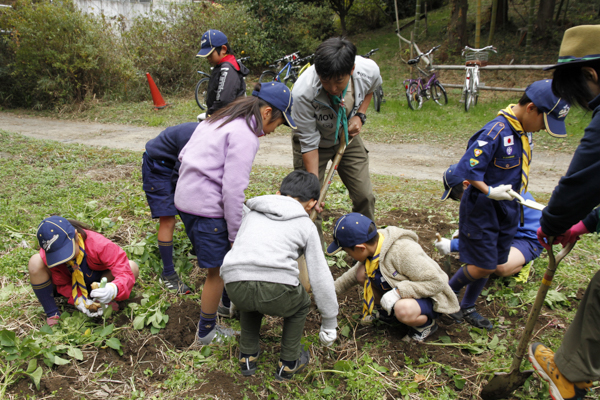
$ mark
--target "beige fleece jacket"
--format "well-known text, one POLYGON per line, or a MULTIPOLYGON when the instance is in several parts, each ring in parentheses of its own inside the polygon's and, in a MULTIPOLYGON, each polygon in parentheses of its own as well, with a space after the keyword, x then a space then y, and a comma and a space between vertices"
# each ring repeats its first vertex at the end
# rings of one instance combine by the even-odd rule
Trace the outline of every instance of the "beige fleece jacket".
POLYGON ((446 314, 457 312, 460 308, 457 298, 448 283, 448 277, 436 262, 427 255, 418 243, 418 237, 414 232, 396 227, 392 226, 379 230, 385 237, 380 254, 379 268, 386 281, 393 287, 397 288, 402 298, 432 298, 434 305, 434 311, 446 314))

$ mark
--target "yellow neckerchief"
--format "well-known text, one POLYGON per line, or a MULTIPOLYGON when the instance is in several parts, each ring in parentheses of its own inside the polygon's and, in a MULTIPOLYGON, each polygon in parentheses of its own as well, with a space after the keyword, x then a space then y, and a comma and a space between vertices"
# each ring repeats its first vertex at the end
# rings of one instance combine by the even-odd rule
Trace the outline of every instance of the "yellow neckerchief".
POLYGON ((363 319, 372 314, 373 309, 374 305, 374 295, 373 290, 371 285, 371 279, 375 278, 375 271, 378 269, 380 252, 382 247, 383 242, 385 238, 381 232, 378 232, 379 237, 377 246, 374 255, 366 260, 365 265, 367 275, 370 279, 366 279, 364 286, 363 314, 363 319))
POLYGON ((506 108, 499 111, 498 114, 504 116, 508 120, 512 127, 519 135, 521 139, 523 151, 522 174, 521 193, 525 193, 527 190, 530 168, 531 157, 532 155, 528 135, 523 130, 521 123, 520 123, 511 108, 517 104, 511 104, 506 108))
POLYGON ((84 279, 84 276, 80 268, 82 262, 85 254, 84 252, 85 246, 83 239, 79 233, 77 233, 76 236, 77 243, 80 249, 80 250, 75 260, 71 260, 66 263, 73 269, 72 276, 72 296, 74 301, 74 305, 77 306, 80 300, 83 299, 85 304, 87 303, 88 295, 88 293, 84 279))

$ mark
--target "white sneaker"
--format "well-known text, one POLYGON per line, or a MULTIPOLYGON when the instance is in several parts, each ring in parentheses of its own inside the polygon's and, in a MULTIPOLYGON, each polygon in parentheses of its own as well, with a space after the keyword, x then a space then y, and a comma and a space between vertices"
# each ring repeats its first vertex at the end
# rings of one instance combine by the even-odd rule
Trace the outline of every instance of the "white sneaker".
POLYGON ((197 116, 198 123, 199 122, 201 122, 206 119, 206 113, 202 113, 197 116))
POLYGON ((240 335, 240 331, 234 331, 233 329, 227 328, 217 324, 206 336, 201 338, 196 334, 194 342, 189 348, 200 348, 206 345, 223 343, 227 339, 232 337, 235 335, 240 335))
POLYGON ((413 340, 421 342, 423 341, 432 334, 437 331, 438 327, 438 326, 435 320, 432 320, 431 324, 421 328, 413 327, 412 326, 412 331, 410 335, 413 340))

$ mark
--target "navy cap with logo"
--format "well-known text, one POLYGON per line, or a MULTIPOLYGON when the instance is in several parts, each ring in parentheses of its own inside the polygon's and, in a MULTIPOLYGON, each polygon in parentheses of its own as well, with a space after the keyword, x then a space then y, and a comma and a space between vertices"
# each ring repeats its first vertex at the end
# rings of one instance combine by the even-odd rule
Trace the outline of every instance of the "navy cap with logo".
POLYGON ((203 34, 201 40, 201 48, 196 57, 206 57, 210 55, 215 48, 224 45, 228 43, 228 40, 225 34, 217 30, 209 30, 203 34))
POLYGON ((570 105, 565 101, 555 95, 552 90, 552 79, 546 79, 537 81, 528 86, 525 92, 528 97, 540 111, 544 113, 544 121, 547 132, 552 136, 557 137, 565 137, 567 134, 565 124, 565 119, 570 109, 570 105))
POLYGON ((458 185, 462 185, 464 179, 460 177, 454 175, 453 171, 458 167, 458 164, 453 164, 444 172, 443 177, 444 188, 445 190, 441 198, 441 201, 445 201, 449 196, 451 192, 452 188, 458 185))
POLYGON ((328 255, 332 255, 338 252, 344 247, 350 247, 367 242, 377 235, 377 229, 375 223, 369 218, 359 213, 350 213, 339 218, 336 222, 333 233, 333 237, 334 241, 329 245, 326 252, 328 255), (370 226, 375 227, 370 233, 369 230, 370 226))
POLYGON ((43 220, 38 227, 36 236, 40 246, 45 252, 47 264, 49 268, 59 265, 71 259, 75 256, 76 246, 76 230, 66 218, 58 216, 53 216, 43 220))
POLYGON ((285 118, 284 124, 296 130, 296 126, 291 116, 293 101, 291 91, 285 84, 278 82, 269 82, 267 83, 262 83, 261 86, 260 91, 253 91, 252 95, 265 101, 282 112, 285 118))

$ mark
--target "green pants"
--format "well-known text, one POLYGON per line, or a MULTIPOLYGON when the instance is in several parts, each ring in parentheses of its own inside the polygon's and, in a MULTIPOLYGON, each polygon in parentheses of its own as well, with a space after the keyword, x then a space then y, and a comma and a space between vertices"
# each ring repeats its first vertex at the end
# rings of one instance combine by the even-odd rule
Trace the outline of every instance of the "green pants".
POLYGON ((310 297, 301 285, 295 286, 259 281, 241 281, 226 284, 226 289, 230 299, 240 311, 240 322, 241 326, 240 349, 243 354, 255 354, 260 350, 259 335, 263 314, 284 317, 283 330, 281 340, 281 349, 280 358, 285 361, 296 361, 300 355, 300 348, 306 317, 309 312, 311 303, 310 297))
MULTIPOLYGON (((359 134, 353 140, 346 149, 337 170, 342 181, 348 190, 351 201, 353 206, 351 211, 363 214, 374 221, 375 197, 372 188, 369 171, 369 163, 368 152, 364 145, 362 139, 359 134)), ((334 158, 339 148, 339 144, 329 148, 319 148, 319 179, 322 187, 324 181, 327 163, 334 158)), ((297 135, 292 135, 293 157, 293 161, 294 169, 305 169, 302 157, 301 146, 297 135)), ((315 222, 318 229, 321 242, 323 242, 322 225, 322 219, 319 214, 315 222)))
POLYGON ((598 271, 590 282, 579 306, 575 317, 564 336, 562 343, 555 355, 555 361, 558 368, 571 382, 594 381, 600 378, 600 271, 598 271))

